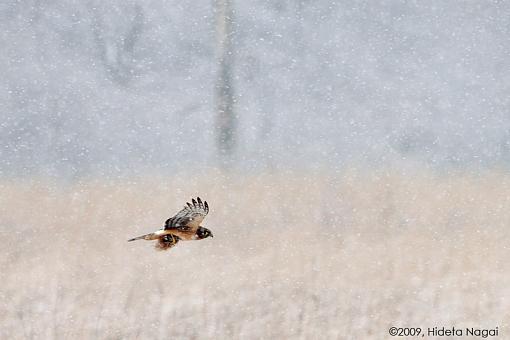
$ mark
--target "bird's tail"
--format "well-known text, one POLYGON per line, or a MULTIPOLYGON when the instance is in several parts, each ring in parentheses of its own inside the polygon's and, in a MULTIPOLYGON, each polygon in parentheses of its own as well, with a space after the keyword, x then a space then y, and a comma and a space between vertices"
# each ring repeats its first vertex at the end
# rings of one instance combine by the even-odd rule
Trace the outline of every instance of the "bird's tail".
POLYGON ((128 242, 137 240, 141 239, 148 240, 153 240, 154 238, 154 233, 149 233, 151 234, 148 234, 136 237, 128 240, 128 242))

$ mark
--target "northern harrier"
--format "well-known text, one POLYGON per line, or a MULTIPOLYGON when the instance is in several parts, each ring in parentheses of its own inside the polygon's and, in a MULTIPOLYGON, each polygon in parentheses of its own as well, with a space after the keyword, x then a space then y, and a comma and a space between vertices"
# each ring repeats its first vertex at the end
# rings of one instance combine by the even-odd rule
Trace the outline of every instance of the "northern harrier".
POLYGON ((159 240, 156 244, 156 249, 161 250, 166 250, 176 245, 179 240, 198 240, 213 236, 212 232, 208 229, 200 226, 200 224, 208 213, 209 209, 207 202, 197 197, 197 199, 192 199, 192 204, 188 203, 185 207, 174 216, 166 220, 164 227, 156 232, 133 238, 127 241, 132 241, 140 239, 149 240, 159 240))

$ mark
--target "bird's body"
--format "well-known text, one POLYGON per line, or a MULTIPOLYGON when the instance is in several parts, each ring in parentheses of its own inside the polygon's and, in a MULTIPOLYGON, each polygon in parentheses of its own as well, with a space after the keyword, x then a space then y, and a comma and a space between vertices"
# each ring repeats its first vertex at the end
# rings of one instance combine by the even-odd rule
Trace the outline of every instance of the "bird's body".
POLYGON ((157 240, 156 249, 161 250, 167 250, 174 246, 181 240, 198 240, 209 237, 213 237, 213 235, 209 229, 200 226, 200 224, 208 213, 209 209, 207 202, 197 197, 198 200, 192 199, 192 204, 188 203, 185 207, 174 216, 167 220, 164 227, 156 232, 136 237, 127 241, 132 241, 141 239, 148 240, 157 240))

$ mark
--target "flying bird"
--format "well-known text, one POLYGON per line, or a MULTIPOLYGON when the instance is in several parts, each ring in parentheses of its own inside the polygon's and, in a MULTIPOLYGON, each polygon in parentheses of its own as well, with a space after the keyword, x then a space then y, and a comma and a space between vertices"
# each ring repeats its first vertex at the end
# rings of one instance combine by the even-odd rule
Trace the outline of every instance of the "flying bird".
POLYGON ((209 209, 208 203, 197 197, 197 199, 192 199, 192 203, 186 203, 186 206, 174 216, 166 220, 164 227, 156 232, 136 237, 128 240, 131 241, 142 239, 147 240, 157 240, 156 247, 157 250, 166 250, 171 248, 177 244, 180 240, 198 240, 213 236, 212 232, 208 229, 200 226, 200 224, 208 213, 209 209))

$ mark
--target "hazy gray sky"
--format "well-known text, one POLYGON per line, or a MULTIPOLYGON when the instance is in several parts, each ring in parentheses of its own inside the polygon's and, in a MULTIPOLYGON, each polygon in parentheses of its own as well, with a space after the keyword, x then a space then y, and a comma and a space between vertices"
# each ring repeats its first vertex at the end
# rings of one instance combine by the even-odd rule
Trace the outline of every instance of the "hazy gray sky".
MULTIPOLYGON (((510 3, 494 1, 385 1, 363 2, 341 1, 234 1, 235 90, 238 121, 236 158, 239 167, 321 166, 337 167, 356 162, 373 165, 409 160, 433 166, 488 166, 510 160, 510 3)), ((214 94, 216 65, 214 13, 211 2, 153 1, 29 1, 4 1, 0 6, 0 142, 0 175, 43 173, 52 175, 113 174, 150 170, 167 172, 192 166, 216 165, 214 94)))

